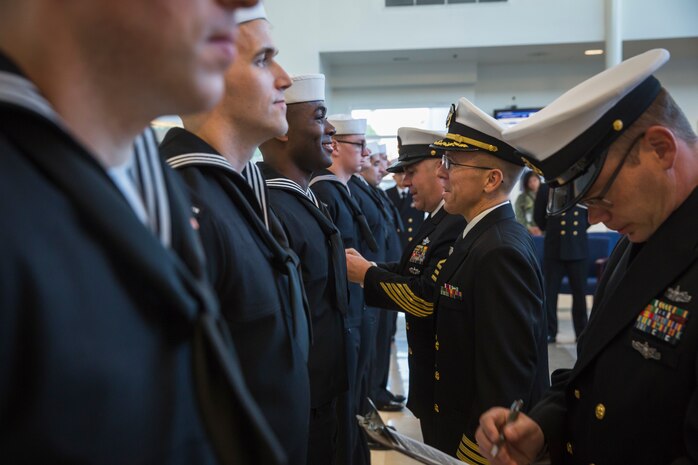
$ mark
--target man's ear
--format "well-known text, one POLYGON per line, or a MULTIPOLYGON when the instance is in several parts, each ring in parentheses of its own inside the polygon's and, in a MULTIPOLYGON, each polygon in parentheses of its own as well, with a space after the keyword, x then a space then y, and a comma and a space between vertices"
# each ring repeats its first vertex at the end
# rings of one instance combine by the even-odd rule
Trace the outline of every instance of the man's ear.
POLYGON ((646 131, 641 144, 641 148, 652 150, 656 155, 661 166, 666 169, 673 167, 676 157, 678 148, 678 144, 675 134, 669 129, 662 126, 651 126, 646 131))
POLYGON ((489 172, 488 176, 487 181, 483 189, 487 193, 491 193, 498 189, 503 182, 503 172, 499 169, 494 169, 489 172))

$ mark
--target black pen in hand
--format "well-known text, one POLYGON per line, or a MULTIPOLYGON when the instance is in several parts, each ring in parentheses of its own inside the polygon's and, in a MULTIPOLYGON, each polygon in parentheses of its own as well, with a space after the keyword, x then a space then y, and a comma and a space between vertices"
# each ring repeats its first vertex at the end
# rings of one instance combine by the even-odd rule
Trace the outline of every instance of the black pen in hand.
MULTIPOLYGON (((510 411, 506 421, 505 425, 512 423, 516 420, 524 402, 520 399, 513 402, 510 408, 510 411)), ((493 458, 496 457, 499 451, 505 440, 503 433, 503 428, 500 432, 499 439, 493 446, 490 452, 493 458)))

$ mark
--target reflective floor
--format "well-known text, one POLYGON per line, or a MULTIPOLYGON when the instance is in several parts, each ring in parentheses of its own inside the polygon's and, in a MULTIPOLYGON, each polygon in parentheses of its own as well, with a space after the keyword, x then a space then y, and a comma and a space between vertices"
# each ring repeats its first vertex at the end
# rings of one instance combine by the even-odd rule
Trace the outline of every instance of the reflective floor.
MULTIPOLYGON (((549 366, 551 372, 559 368, 571 368, 576 359, 576 350, 575 337, 571 320, 571 297, 567 295, 561 295, 558 302, 558 319, 559 331, 556 344, 549 344, 549 366)), ((393 393, 406 395, 408 387, 407 346, 404 317, 398 316, 398 327, 392 352, 389 388, 393 393)), ((407 408, 400 412, 381 412, 381 416, 386 423, 394 427, 400 432, 414 438, 422 440, 418 421, 407 408)), ((371 451, 371 465, 408 465, 419 464, 415 460, 392 451, 371 451)), ((587 297, 587 308, 591 310, 592 298, 587 297)))

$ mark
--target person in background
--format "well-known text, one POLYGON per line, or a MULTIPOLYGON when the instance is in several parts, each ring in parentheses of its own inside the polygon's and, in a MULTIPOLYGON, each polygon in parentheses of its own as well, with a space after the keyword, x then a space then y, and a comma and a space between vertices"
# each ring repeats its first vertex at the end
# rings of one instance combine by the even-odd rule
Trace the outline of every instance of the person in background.
POLYGON ((571 209, 559 215, 548 216, 546 210, 548 195, 548 185, 541 185, 534 206, 534 219, 544 233, 543 270, 545 279, 547 323, 548 331, 547 339, 549 343, 557 342, 558 324, 558 296, 565 274, 568 278, 569 284, 572 295, 572 320, 576 340, 580 336, 588 321, 586 295, 586 279, 589 267, 588 262, 589 248, 587 230, 589 226, 586 206, 576 205, 571 209))
POLYGON ((396 185, 386 190, 387 195, 399 211, 403 226, 400 235, 403 250, 412 239, 417 231, 425 220, 425 213, 417 209, 414 204, 413 199, 408 187, 404 185, 405 172, 395 172, 393 175, 396 185))
POLYGON ((517 221, 527 228, 530 233, 535 236, 542 236, 542 231, 537 225, 534 219, 534 207, 535 201, 540 185, 540 178, 534 171, 526 170, 523 175, 520 182, 521 192, 515 202, 515 212, 517 221))

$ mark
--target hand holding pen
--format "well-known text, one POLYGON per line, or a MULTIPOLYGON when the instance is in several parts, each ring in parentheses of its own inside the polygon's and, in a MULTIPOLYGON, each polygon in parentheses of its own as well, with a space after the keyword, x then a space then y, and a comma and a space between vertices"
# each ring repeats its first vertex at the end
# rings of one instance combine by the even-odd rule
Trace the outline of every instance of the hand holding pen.
POLYGON ((480 418, 480 425, 475 435, 481 454, 493 465, 526 465, 532 463, 543 449, 544 445, 544 437, 542 431, 536 422, 526 415, 520 412, 524 402, 518 400, 513 403, 510 409, 499 407, 493 408, 484 413, 480 418))
MULTIPOLYGON (((505 426, 512 423, 517 419, 523 405, 523 400, 519 399, 513 402, 510 408, 508 417, 506 421, 505 426)), ((492 457, 496 457, 498 453, 500 448, 503 444, 505 442, 505 438, 503 432, 500 432, 498 441, 492 446, 490 453, 492 457)))

